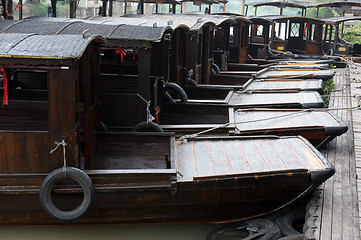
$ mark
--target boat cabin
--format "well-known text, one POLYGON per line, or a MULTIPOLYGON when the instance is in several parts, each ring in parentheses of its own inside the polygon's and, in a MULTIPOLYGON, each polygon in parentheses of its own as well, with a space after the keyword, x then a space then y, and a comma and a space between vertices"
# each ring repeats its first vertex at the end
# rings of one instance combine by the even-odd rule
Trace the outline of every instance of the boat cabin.
POLYGON ((246 4, 246 7, 245 16, 262 16, 274 14, 274 15, 278 14, 280 16, 286 15, 299 16, 306 16, 306 14, 307 6, 306 6, 299 4, 289 2, 279 1, 275 1, 271 2, 260 2, 252 4, 246 4), (254 12, 249 11, 249 8, 253 8, 254 12), (262 14, 262 9, 264 13, 267 9, 267 14, 262 14), (261 8, 260 10, 257 8, 261 8), (275 12, 275 10, 277 11, 279 12, 275 12))
POLYGON ((361 44, 353 44, 345 40, 343 37, 347 28, 351 25, 357 24, 361 19, 360 15, 355 17, 338 17, 323 19, 325 23, 322 41, 322 48, 325 53, 329 55, 344 56, 359 56, 361 53, 361 44))
POLYGON ((80 167, 82 158, 88 160, 82 163, 88 167, 92 165, 93 147, 92 136, 89 132, 100 128, 99 113, 98 105, 100 101, 99 96, 95 90, 99 90, 100 70, 99 65, 100 45, 106 41, 101 37, 84 37, 80 35, 64 35, 60 36, 28 34, 0 34, 0 40, 1 61, 3 86, 2 93, 4 101, 0 110, 1 120, 0 124, 2 153, 1 162, 1 174, 20 173, 49 172, 63 164, 63 159, 60 151, 50 155, 50 150, 55 146, 53 142, 61 142, 64 138, 69 146, 66 154, 69 165, 80 167), (81 146, 81 141, 89 142, 81 146))
POLYGON ((273 27, 271 35, 270 46, 273 49, 279 51, 289 51, 295 54, 318 55, 322 55, 322 45, 321 47, 322 39, 322 28, 324 23, 322 20, 311 18, 294 16, 296 17, 288 17, 270 16, 266 18, 270 18, 273 22, 273 27))

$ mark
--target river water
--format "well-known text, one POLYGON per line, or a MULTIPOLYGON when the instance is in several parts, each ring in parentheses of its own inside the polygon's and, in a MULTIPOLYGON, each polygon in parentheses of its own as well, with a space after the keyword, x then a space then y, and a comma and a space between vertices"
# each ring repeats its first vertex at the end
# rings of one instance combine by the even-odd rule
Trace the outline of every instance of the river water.
POLYGON ((168 224, 162 224, 158 225, 93 225, 71 226, 65 226, 61 225, 57 226, 0 226, 0 239, 3 240, 84 240, 155 240, 205 240, 208 233, 215 229, 218 225, 206 224, 178 225, 168 224))

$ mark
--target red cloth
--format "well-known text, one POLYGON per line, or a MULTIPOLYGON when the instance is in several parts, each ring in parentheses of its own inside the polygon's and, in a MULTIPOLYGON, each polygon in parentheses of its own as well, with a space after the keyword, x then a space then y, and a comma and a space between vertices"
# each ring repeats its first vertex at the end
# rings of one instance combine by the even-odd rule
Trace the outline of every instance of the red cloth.
POLYGON ((127 54, 126 53, 123 49, 119 48, 117 49, 116 50, 116 54, 121 54, 121 62, 123 62, 123 56, 127 54))
POLYGON ((1 66, 0 68, 0 72, 3 72, 4 89, 3 100, 3 105, 8 105, 8 90, 7 86, 8 82, 4 66, 1 66))

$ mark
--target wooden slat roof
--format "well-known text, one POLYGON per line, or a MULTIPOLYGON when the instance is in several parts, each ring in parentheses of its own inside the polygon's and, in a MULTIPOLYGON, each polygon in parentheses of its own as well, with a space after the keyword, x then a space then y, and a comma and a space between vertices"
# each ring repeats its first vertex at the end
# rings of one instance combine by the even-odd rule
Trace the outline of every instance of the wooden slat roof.
POLYGON ((88 45, 92 41, 105 42, 104 38, 97 36, 90 36, 85 38, 81 35, 63 35, 59 36, 51 35, 24 34, 20 33, 14 34, 11 33, 7 34, 0 34, 0 57, 13 58, 35 58, 58 59, 73 59, 80 58, 88 45))
POLYGON ((293 128, 297 129, 304 127, 318 127, 326 129, 334 129, 338 128, 343 129, 346 127, 345 123, 341 121, 338 116, 330 112, 322 111, 303 111, 297 110, 253 109, 239 109, 234 112, 234 121, 237 122, 236 127, 237 132, 245 132, 263 130, 267 131, 268 130, 276 129, 293 128))
POLYGON ((291 105, 295 104, 299 105, 303 108, 312 108, 323 107, 324 104, 320 95, 318 92, 312 92, 302 91, 304 92, 288 93, 282 92, 276 93, 272 92, 268 93, 253 93, 251 94, 234 92, 229 100, 228 104, 232 106, 245 107, 251 108, 252 107, 259 107, 266 108, 271 105, 273 106, 275 105, 279 106, 280 105, 291 108, 291 105))
POLYGON ((191 181, 195 178, 202 177, 223 176, 228 175, 233 176, 252 173, 270 172, 300 169, 318 170, 330 167, 329 163, 306 141, 300 137, 287 137, 283 138, 273 137, 251 137, 253 138, 224 139, 220 138, 190 139, 186 142, 182 141, 176 141, 176 152, 175 154, 177 171, 180 173, 179 181, 191 181))
POLYGON ((282 7, 289 7, 305 9, 306 7, 306 6, 299 4, 288 2, 277 1, 275 2, 270 2, 252 3, 246 4, 246 5, 254 7, 267 6, 273 6, 281 8, 282 7))
POLYGON ((316 91, 321 92, 322 90, 323 82, 324 81, 315 79, 313 80, 303 80, 302 79, 298 80, 289 81, 283 80, 276 81, 258 80, 254 80, 247 85, 243 86, 245 91, 283 91, 287 90, 294 91, 316 91))
POLYGON ((331 69, 327 70, 307 69, 297 69, 293 70, 289 69, 283 71, 266 69, 266 70, 258 72, 256 77, 259 78, 269 78, 290 77, 311 78, 324 78, 328 77, 329 79, 333 77, 335 73, 335 71, 331 69))
POLYGON ((361 6, 361 2, 357 1, 352 1, 346 0, 348 1, 343 1, 325 2, 321 3, 309 4, 307 7, 311 8, 316 7, 338 7, 340 8, 346 6, 361 6))
POLYGON ((28 20, 18 21, 5 20, 8 22, 5 26, 0 24, 0 32, 7 33, 31 33, 52 35, 53 34, 60 35, 69 34, 74 35, 83 34, 86 30, 88 35, 100 35, 110 39, 131 40, 135 40, 153 42, 159 42, 163 37, 165 32, 170 30, 170 26, 142 26, 140 24, 125 25, 124 23, 104 21, 97 21, 51 18, 32 18, 28 20))
POLYGON ((326 18, 322 20, 325 21, 325 23, 330 24, 338 24, 344 22, 350 21, 354 21, 361 20, 361 16, 341 16, 339 17, 326 18))

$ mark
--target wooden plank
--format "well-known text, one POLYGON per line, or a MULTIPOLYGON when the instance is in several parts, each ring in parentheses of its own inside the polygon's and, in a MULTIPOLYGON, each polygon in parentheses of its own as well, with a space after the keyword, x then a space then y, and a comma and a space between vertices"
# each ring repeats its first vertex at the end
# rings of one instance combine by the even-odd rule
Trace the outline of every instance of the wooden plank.
POLYGON ((234 173, 241 173, 252 172, 253 168, 249 160, 244 153, 243 148, 240 147, 236 141, 236 143, 229 141, 222 141, 222 144, 224 148, 227 153, 227 156, 234 173))
POLYGON ((285 166, 289 169, 305 168, 305 165, 300 161, 296 158, 291 150, 285 143, 286 142, 279 140, 281 141, 275 141, 269 142, 269 143, 276 152, 278 152, 281 157, 280 157, 285 164, 285 166))
POLYGON ((25 136, 26 148, 25 150, 26 154, 26 158, 24 162, 26 165, 27 172, 31 172, 31 173, 35 172, 39 173, 48 172, 51 167, 49 155, 50 153, 48 147, 49 146, 48 139, 48 133, 27 133, 25 136))
POLYGON ((259 139, 253 139, 252 142, 255 146, 257 150, 267 165, 271 170, 282 170, 287 169, 287 167, 280 155, 280 153, 276 152, 274 148, 272 147, 271 142, 274 142, 278 140, 268 140, 267 138, 266 144, 263 138, 262 140, 259 139))
POLYGON ((184 143, 180 142, 176 142, 176 153, 175 153, 177 165, 177 171, 179 171, 181 175, 181 176, 178 177, 178 180, 183 181, 192 181, 194 176, 198 176, 198 168, 197 170, 195 159, 193 147, 193 141, 189 141, 184 143))
POLYGON ((239 145, 239 146, 244 153, 245 157, 247 158, 252 167, 255 172, 269 171, 270 169, 264 161, 264 160, 255 146, 251 141, 237 141, 239 145))
POLYGON ((21 133, 6 133, 6 149, 7 173, 15 173, 26 172, 26 154, 25 150, 26 148, 25 135, 21 133))
POLYGON ((2 132, 0 132, 0 171, 3 172, 7 172, 7 168, 6 151, 6 133, 2 132))
POLYGON ((216 174, 215 166, 214 165, 214 161, 208 145, 208 141, 194 141, 193 144, 194 152, 194 156, 196 163, 196 167, 198 171, 198 175, 201 176, 210 176, 216 174))
POLYGON ((209 151, 210 152, 211 160, 213 163, 214 168, 217 176, 218 175, 234 174, 234 171, 227 153, 224 148, 223 143, 223 141, 222 141, 216 140, 218 141, 207 141, 208 152, 209 151))
POLYGON ((304 164, 307 169, 319 169, 324 168, 324 165, 315 154, 314 152, 307 148, 305 148, 305 143, 299 139, 298 141, 292 141, 292 143, 286 143, 291 150, 292 148, 293 153, 294 153, 296 158, 304 164))

